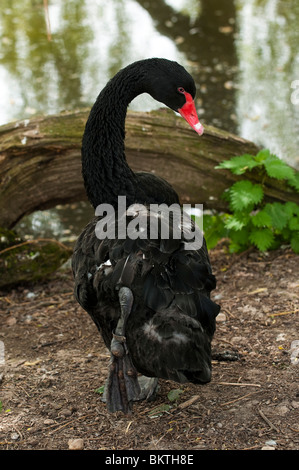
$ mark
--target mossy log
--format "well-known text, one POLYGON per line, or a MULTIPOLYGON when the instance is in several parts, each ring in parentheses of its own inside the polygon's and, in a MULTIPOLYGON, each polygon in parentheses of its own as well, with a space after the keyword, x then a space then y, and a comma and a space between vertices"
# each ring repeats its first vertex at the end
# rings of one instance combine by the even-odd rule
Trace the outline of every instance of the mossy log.
POLYGON ((24 241, 20 240, 16 234, 12 231, 0 229, 0 288, 16 285, 23 283, 42 281, 59 268, 71 255, 72 250, 58 241, 49 239, 41 239, 24 241))
MULTIPOLYGON (((86 199, 81 173, 81 139, 89 111, 80 111, 14 122, 0 127, 0 226, 11 228, 25 215, 35 211, 53 207, 58 204, 64 204, 86 199)), ((255 154, 259 149, 255 144, 239 137, 209 126, 205 126, 205 133, 200 137, 179 117, 167 109, 145 113, 128 112, 126 123, 126 153, 128 162, 133 169, 153 172, 163 177, 171 183, 179 194, 182 203, 203 204, 205 208, 213 208, 219 210, 228 209, 220 194, 238 178, 227 171, 214 169, 221 161, 245 153, 255 154)), ((269 200, 286 201, 291 200, 299 203, 299 194, 293 192, 282 182, 268 178, 263 183, 266 196, 269 200)), ((247 176, 256 182, 260 181, 259 175, 253 171, 247 176)))

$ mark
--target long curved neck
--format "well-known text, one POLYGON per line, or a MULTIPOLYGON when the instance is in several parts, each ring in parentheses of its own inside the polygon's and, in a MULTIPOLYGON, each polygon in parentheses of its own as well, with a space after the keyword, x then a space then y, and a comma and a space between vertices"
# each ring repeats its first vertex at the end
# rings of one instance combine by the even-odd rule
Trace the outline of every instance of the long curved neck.
POLYGON ((128 204, 135 202, 136 180, 135 175, 126 162, 124 147, 125 131, 125 121, 128 105, 136 96, 144 91, 144 72, 134 64, 120 71, 114 78, 110 80, 98 97, 90 112, 86 125, 82 143, 82 171, 86 192, 90 201, 95 208, 102 203, 109 203, 116 207, 118 195, 126 195, 128 204))

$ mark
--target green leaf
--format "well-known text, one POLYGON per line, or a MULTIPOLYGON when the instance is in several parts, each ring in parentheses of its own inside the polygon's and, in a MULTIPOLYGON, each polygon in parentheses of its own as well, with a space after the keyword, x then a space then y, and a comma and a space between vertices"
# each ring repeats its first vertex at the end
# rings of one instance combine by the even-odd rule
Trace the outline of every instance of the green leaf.
POLYGON ((216 233, 211 233, 207 235, 205 235, 205 238, 208 250, 210 250, 214 248, 222 237, 221 237, 216 233))
POLYGON ((270 248, 274 241, 274 235, 272 231, 268 228, 264 228, 266 229, 253 229, 250 234, 249 237, 250 241, 261 251, 264 251, 270 248))
POLYGON ((249 245, 248 241, 249 237, 249 231, 247 227, 244 227, 243 229, 236 231, 233 230, 229 231, 229 236, 231 240, 231 242, 229 246, 229 251, 232 253, 240 252, 243 251, 248 248, 249 245))
POLYGON ((161 404, 156 407, 149 412, 148 415, 151 418, 155 418, 160 416, 164 413, 169 411, 171 409, 171 405, 167 404, 161 404))
POLYGON ((299 254, 299 232, 295 232, 291 238, 291 246, 294 252, 298 254, 299 254))
POLYGON ((298 193, 299 191, 299 172, 294 172, 293 176, 290 178, 288 178, 288 183, 291 187, 295 188, 298 193))
POLYGON ((102 394, 103 394, 104 390, 104 388, 106 387, 102 386, 100 387, 96 389, 95 388, 95 393, 102 394))
POLYGON ((293 178, 295 174, 293 169, 275 155, 271 155, 268 159, 264 161, 264 165, 267 173, 270 177, 275 178, 280 180, 285 179, 289 180, 293 178))
POLYGON ((227 219, 224 224, 226 229, 233 230, 240 231, 242 228, 246 226, 249 220, 249 215, 247 214, 245 215, 241 213, 236 213, 232 215, 229 215, 227 219))
POLYGON ((245 251, 243 250, 247 247, 243 247, 245 246, 239 244, 232 241, 229 245, 229 252, 232 253, 238 253, 242 251, 245 251))
POLYGON ((286 203, 285 204, 285 210, 286 212, 289 216, 289 228, 294 231, 299 230, 299 205, 291 201, 286 203))
POLYGON ((292 231, 296 231, 299 230, 299 218, 297 216, 293 216, 290 220, 289 223, 289 227, 292 231))
POLYGON ((208 249, 211 249, 215 247, 220 239, 225 237, 227 235, 226 230, 224 224, 224 218, 225 216, 217 214, 213 215, 209 214, 203 214, 203 228, 204 234, 208 249))
POLYGON ((290 217, 294 215, 298 215, 299 217, 299 205, 292 201, 288 201, 290 202, 286 202, 284 207, 285 207, 286 212, 288 213, 290 217))
POLYGON ((169 401, 174 402, 178 400, 180 396, 183 392, 183 390, 181 389, 174 389, 170 391, 167 396, 169 400, 169 401))
POLYGON ((262 150, 258 152, 258 154, 254 157, 257 162, 262 163, 271 156, 270 150, 266 149, 262 149, 262 150))
POLYGON ((271 227, 272 225, 272 219, 270 215, 263 209, 262 209, 252 216, 251 215, 251 220, 254 226, 259 227, 271 227))
POLYGON ((216 169, 230 169, 232 173, 239 175, 240 175, 260 164, 256 160, 255 162, 254 156, 253 156, 249 154, 244 154, 244 155, 232 157, 231 159, 221 162, 219 166, 216 166, 216 169))
POLYGON ((229 232, 230 237, 233 242, 241 246, 247 247, 248 245, 249 235, 249 231, 247 227, 237 231, 233 231, 229 232))
MULTIPOLYGON (((263 203, 264 194, 262 184, 254 184, 250 181, 244 179, 235 183, 222 194, 222 198, 228 202, 232 214, 222 214, 210 219, 205 229, 205 237, 209 239, 208 246, 215 246, 220 238, 228 237, 231 241, 229 248, 229 252, 239 252, 254 244, 259 250, 276 249, 283 243, 290 243, 295 252, 299 252, 299 205, 294 202, 280 203, 263 203)), ((233 157, 220 163, 216 168, 222 168, 229 169, 233 174, 241 175, 255 167, 259 166, 262 174, 278 180, 284 180, 299 193, 299 172, 295 170, 277 156, 271 153, 269 149, 263 149, 255 156, 248 154, 233 157)))
POLYGON ((290 218, 290 215, 287 210, 286 212, 285 205, 280 203, 276 202, 274 203, 269 203, 265 205, 264 210, 271 216, 273 229, 274 228, 281 230, 287 226, 288 222, 290 218))
POLYGON ((262 187, 260 184, 254 184, 247 180, 243 180, 233 184, 229 191, 230 200, 230 204, 231 208, 235 211, 239 211, 246 208, 249 208, 262 201, 264 195, 262 187))

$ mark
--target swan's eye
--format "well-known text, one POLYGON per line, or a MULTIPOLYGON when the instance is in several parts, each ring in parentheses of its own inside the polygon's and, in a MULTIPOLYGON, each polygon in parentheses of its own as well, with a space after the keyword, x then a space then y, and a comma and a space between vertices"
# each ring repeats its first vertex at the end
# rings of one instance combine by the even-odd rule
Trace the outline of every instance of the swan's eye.
POLYGON ((179 93, 184 94, 185 92, 184 88, 183 87, 179 87, 177 90, 179 93))

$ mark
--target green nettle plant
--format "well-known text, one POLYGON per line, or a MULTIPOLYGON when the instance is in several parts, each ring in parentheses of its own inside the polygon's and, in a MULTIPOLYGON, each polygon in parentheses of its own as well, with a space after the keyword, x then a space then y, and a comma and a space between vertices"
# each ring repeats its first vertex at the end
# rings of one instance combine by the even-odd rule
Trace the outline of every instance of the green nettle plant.
POLYGON ((216 169, 228 169, 234 174, 241 176, 255 168, 261 176, 261 184, 256 184, 244 178, 234 184, 224 192, 223 196, 228 203, 231 213, 204 214, 204 232, 208 247, 213 248, 221 238, 230 238, 229 248, 230 252, 241 252, 252 246, 256 247, 261 251, 271 250, 279 247, 284 244, 290 244, 295 253, 299 253, 299 205, 294 202, 279 203, 279 202, 268 203, 264 201, 263 181, 267 176, 279 180, 285 180, 291 188, 299 193, 299 174, 275 155, 271 154, 269 150, 263 149, 255 156, 249 154, 233 157, 229 160, 224 160, 216 169))

